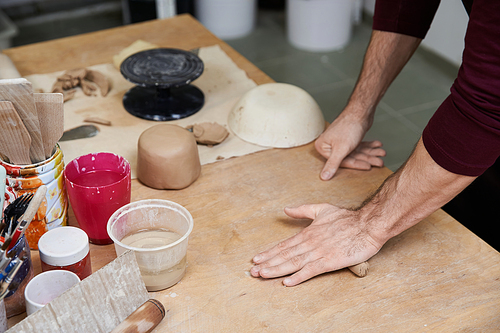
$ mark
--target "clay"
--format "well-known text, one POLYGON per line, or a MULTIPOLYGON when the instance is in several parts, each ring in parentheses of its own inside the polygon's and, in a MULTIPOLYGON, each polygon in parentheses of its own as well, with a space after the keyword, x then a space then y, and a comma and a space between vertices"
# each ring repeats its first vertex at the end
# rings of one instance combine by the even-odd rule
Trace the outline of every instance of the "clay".
POLYGON ((138 143, 137 176, 139 180, 145 185, 157 189, 181 189, 186 187, 193 183, 199 176, 201 171, 201 166, 196 141, 191 133, 187 130, 179 126, 166 124, 160 124, 152 127, 143 132, 140 137, 138 143))
POLYGON ((120 70, 121 63, 128 57, 133 54, 143 51, 151 49, 158 48, 158 46, 156 45, 139 39, 134 42, 130 45, 122 50, 119 54, 113 56, 113 63, 115 67, 119 70, 120 70))
POLYGON ((80 85, 84 94, 88 96, 95 96, 95 93, 94 93, 97 89, 93 83, 85 79, 84 79, 80 81, 80 85))
POLYGON ((103 97, 105 97, 109 91, 109 83, 106 77, 101 73, 97 71, 92 70, 88 70, 86 74, 85 79, 95 83, 99 88, 103 97))
POLYGON ((111 126, 112 124, 112 122, 108 120, 103 119, 98 117, 89 117, 84 119, 84 122, 100 124, 100 125, 111 126))
POLYGON ((221 125, 217 123, 211 122, 204 122, 206 123, 195 124, 187 127, 188 130, 191 130, 196 140, 199 144, 212 145, 220 144, 222 142, 228 137, 229 133, 226 128, 221 125))
POLYGON ((99 88, 103 97, 107 95, 110 89, 109 83, 106 77, 102 73, 84 68, 78 68, 76 69, 68 70, 58 77, 52 88, 51 92, 56 93, 63 93, 64 97, 64 102, 74 97, 74 88, 80 86, 85 95, 90 96, 95 96, 95 91, 99 88))
POLYGON ((245 141, 265 147, 288 148, 303 145, 313 141, 325 130, 325 121, 319 106, 311 95, 303 89, 290 84, 280 83, 266 83, 253 88, 243 95, 233 108, 228 117, 228 126, 235 135, 245 141))
POLYGON ((74 89, 70 89, 72 90, 63 91, 63 101, 65 102, 73 98, 74 98, 75 94, 76 94, 76 90, 74 89))

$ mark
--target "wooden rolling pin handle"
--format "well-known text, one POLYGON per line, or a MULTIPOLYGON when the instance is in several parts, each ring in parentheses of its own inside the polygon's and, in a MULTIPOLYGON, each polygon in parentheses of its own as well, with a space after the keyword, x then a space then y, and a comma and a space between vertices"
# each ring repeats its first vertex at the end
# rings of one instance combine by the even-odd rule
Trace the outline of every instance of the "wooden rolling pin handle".
POLYGON ((162 320, 165 316, 165 311, 164 307, 160 301, 154 299, 150 299, 144 303, 131 314, 110 333, 147 333, 152 331, 162 320))
POLYGON ((359 277, 364 277, 368 274, 369 268, 369 263, 365 261, 359 264, 349 267, 348 266, 349 270, 359 277))

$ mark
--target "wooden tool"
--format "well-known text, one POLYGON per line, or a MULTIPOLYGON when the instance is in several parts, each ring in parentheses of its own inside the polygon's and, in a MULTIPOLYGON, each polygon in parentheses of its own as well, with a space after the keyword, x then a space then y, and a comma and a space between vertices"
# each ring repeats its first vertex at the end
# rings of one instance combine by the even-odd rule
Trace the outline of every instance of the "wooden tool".
POLYGON ((33 92, 31 83, 22 77, 17 79, 8 79, 0 80, 0 100, 11 101, 25 126, 31 138, 30 153, 31 162, 36 163, 44 160, 45 158, 42 138, 40 130, 39 122, 33 97, 33 92))
POLYGON ((45 158, 47 159, 52 156, 56 144, 62 136, 64 131, 64 117, 63 94, 59 93, 34 93, 34 99, 39 122, 43 145, 45 158))
POLYGON ((22 165, 31 164, 30 153, 30 149, 31 139, 29 133, 15 109, 13 103, 9 101, 0 101, 0 152, 8 158, 10 163, 18 165, 22 165))
POLYGON ((369 263, 366 261, 359 264, 349 267, 348 266, 349 270, 359 277, 364 277, 368 274, 369 268, 369 263))
POLYGON ((162 320, 165 316, 165 311, 164 307, 160 301, 153 299, 149 299, 136 310, 131 314, 110 333, 147 333, 152 331, 162 320))

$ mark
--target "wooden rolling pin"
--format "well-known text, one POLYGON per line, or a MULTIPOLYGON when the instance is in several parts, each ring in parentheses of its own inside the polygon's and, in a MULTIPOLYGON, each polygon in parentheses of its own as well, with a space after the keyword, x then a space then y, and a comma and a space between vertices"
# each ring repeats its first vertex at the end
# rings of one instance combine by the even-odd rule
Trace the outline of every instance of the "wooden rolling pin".
POLYGON ((147 333, 152 331, 162 320, 165 316, 165 310, 163 305, 159 301, 154 299, 150 299, 144 303, 138 308, 113 330, 111 333, 147 333))
POLYGON ((368 273, 369 267, 369 263, 366 261, 359 264, 349 267, 348 266, 349 270, 359 277, 365 277, 368 273))

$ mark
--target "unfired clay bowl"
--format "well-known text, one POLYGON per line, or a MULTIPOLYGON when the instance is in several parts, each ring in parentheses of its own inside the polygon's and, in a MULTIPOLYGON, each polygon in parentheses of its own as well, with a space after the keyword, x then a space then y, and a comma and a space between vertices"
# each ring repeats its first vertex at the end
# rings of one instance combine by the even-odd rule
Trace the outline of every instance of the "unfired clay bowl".
POLYGON ((316 139, 325 129, 325 121, 322 113, 317 103, 305 90, 289 84, 279 83, 270 83, 258 86, 247 92, 234 107, 228 116, 228 124, 233 133, 243 140, 255 144, 266 147, 287 148, 306 144, 316 139))

